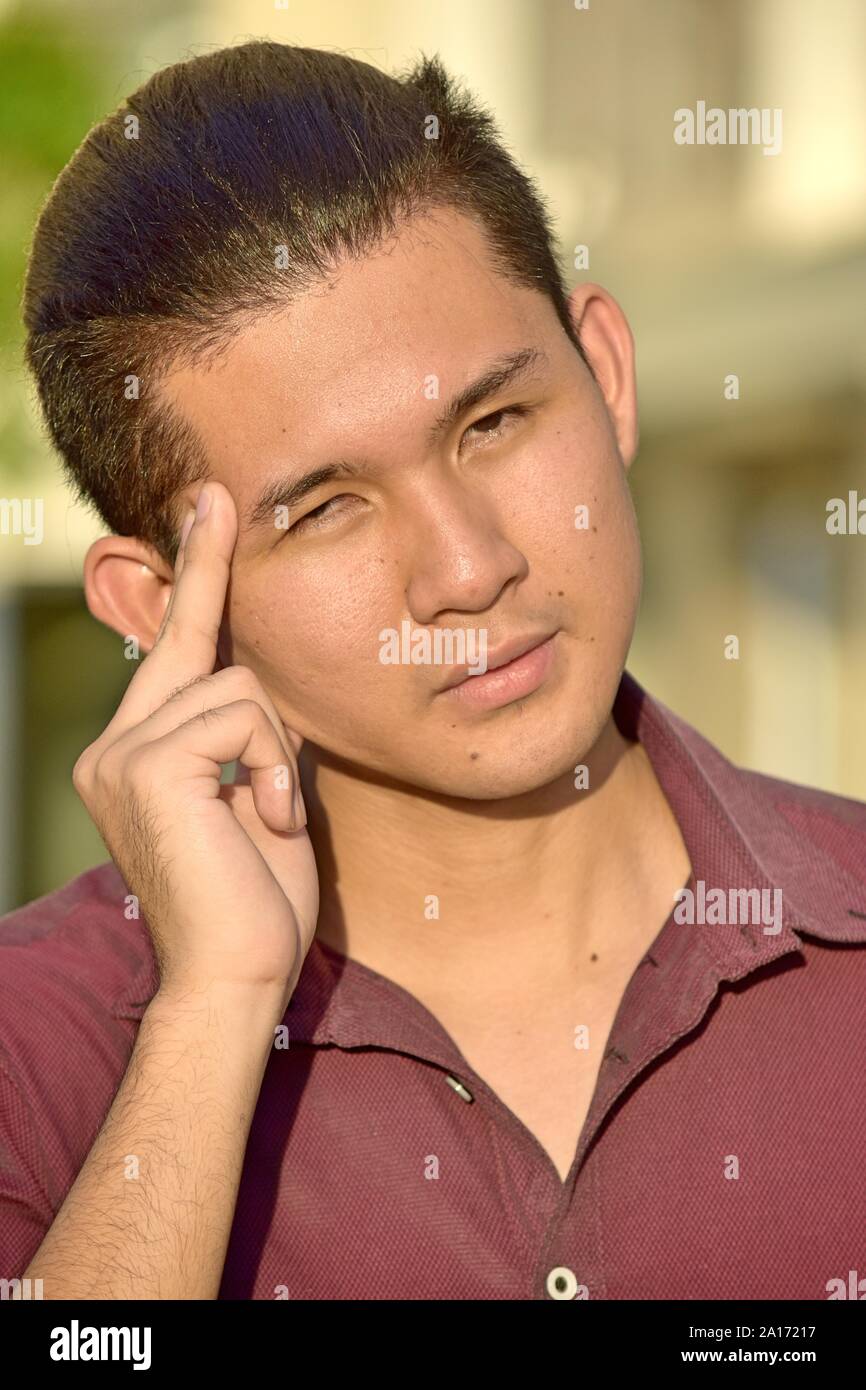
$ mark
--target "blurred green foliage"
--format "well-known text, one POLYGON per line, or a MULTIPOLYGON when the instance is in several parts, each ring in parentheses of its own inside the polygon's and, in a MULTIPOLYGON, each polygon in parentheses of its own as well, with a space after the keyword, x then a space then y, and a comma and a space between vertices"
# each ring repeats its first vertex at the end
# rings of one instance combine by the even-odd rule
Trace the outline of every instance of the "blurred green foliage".
POLYGON ((58 174, 93 123, 122 99, 111 91, 116 84, 116 62, 85 13, 30 5, 13 9, 0 20, 0 159, 4 172, 4 214, 0 227, 0 335, 4 384, 0 389, 0 478, 11 478, 27 468, 26 428, 22 417, 23 371, 20 348, 23 340, 20 306, 28 250, 37 216, 58 174))

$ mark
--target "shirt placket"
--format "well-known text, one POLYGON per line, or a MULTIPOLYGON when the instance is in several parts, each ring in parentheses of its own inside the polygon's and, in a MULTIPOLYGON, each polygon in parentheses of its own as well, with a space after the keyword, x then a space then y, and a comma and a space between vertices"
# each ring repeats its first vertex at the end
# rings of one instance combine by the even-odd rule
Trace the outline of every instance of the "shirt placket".
POLYGON ((616 1103, 656 1059, 699 1026, 723 981, 739 979, 774 959, 799 947, 791 933, 769 940, 748 929, 727 928, 725 945, 687 934, 714 931, 714 927, 677 924, 671 917, 639 965, 624 995, 609 1038, 593 1098, 574 1161, 535 1272, 533 1298, 564 1300, 608 1297, 604 1256, 604 1219, 609 1197, 604 1181, 603 1158, 595 1140, 616 1103))

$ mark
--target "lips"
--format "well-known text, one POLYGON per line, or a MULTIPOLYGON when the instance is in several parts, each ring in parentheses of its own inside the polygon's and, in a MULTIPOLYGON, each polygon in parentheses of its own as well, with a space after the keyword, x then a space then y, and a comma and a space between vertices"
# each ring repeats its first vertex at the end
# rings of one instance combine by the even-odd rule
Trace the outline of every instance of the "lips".
MULTIPOLYGON (((511 638, 489 652, 487 658, 486 673, 496 670, 518 659, 543 644, 553 635, 553 631, 547 630, 542 633, 511 638)), ((480 673, 471 671, 465 664, 458 667, 453 668, 448 680, 439 689, 439 693, 455 688, 469 679, 475 679, 480 673)))

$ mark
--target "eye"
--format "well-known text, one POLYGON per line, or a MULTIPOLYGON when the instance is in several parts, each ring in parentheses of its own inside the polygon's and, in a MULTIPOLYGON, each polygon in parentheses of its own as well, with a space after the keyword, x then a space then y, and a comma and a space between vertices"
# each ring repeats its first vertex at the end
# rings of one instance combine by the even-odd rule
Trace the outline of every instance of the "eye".
POLYGON ((287 529, 287 534, 308 529, 314 529, 327 523, 330 518, 339 514, 344 509, 336 504, 352 500, 348 494, 341 494, 336 497, 329 499, 325 502, 300 518, 287 529))
MULTIPOLYGON (((531 414, 532 406, 520 404, 509 407, 504 407, 481 418, 468 427, 463 438, 476 431, 478 438, 494 442, 503 437, 518 420, 531 414)), ((288 528, 286 534, 316 529, 326 525, 346 510, 346 504, 356 500, 349 494, 339 494, 302 516, 288 528)))
POLYGON ((530 414, 530 407, 522 405, 516 405, 497 410, 481 418, 468 427, 464 435, 464 439, 474 431, 478 431, 477 438, 485 440, 497 440, 505 435, 518 419, 530 414))

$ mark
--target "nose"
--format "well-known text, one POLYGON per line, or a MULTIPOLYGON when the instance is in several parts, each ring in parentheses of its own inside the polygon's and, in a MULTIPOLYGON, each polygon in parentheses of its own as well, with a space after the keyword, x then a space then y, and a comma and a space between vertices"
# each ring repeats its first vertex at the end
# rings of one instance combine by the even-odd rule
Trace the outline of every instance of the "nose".
POLYGON ((453 478, 432 488, 428 477, 423 497, 415 496, 412 518, 404 517, 404 536, 409 542, 404 551, 408 572, 406 598, 410 614, 418 625, 431 624, 450 613, 482 613, 493 607, 508 584, 518 585, 529 571, 526 557, 504 536, 494 503, 453 478))

